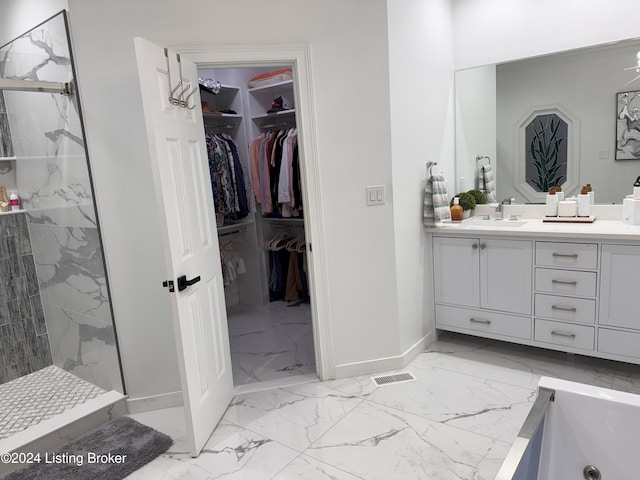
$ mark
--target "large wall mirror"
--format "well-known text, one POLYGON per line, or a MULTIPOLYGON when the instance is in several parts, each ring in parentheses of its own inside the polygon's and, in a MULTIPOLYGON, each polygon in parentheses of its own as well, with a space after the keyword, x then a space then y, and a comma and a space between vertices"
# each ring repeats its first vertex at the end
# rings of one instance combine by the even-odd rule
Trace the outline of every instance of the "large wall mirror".
POLYGON ((495 175, 498 200, 515 197, 519 203, 543 203, 546 189, 553 184, 560 183, 569 195, 579 193, 580 186, 589 182, 594 188, 596 204, 620 204, 625 195, 631 193, 634 180, 640 175, 640 78, 634 81, 640 72, 629 68, 637 65, 640 39, 621 42, 495 65, 456 71, 456 192, 477 187, 480 162, 491 162, 495 175), (490 159, 475 160, 479 156, 488 156, 490 159))

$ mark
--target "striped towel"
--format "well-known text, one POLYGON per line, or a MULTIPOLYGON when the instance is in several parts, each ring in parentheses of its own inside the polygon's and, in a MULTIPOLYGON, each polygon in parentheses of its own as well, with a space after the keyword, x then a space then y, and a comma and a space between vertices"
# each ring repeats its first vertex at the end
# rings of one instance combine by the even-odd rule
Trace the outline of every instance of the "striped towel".
POLYGON ((476 177, 477 189, 483 192, 486 192, 485 184, 484 171, 484 167, 479 167, 478 169, 477 167, 476 177))
POLYGON ((423 222, 426 227, 434 226, 438 222, 450 219, 450 211, 449 200, 446 187, 446 181, 443 175, 433 175, 427 179, 424 192, 423 209, 423 222))
POLYGON ((497 197, 495 189, 495 182, 494 173, 490 165, 482 166, 482 177, 484 186, 484 190, 487 198, 487 203, 492 203, 497 202, 497 197))

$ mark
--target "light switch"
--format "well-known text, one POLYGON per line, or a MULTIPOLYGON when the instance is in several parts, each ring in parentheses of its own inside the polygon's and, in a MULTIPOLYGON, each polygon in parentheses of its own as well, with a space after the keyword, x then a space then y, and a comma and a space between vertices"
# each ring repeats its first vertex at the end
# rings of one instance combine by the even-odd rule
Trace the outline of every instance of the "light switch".
POLYGON ((384 185, 378 185, 374 186, 367 186, 366 189, 367 206, 384 205, 385 203, 385 189, 384 185))

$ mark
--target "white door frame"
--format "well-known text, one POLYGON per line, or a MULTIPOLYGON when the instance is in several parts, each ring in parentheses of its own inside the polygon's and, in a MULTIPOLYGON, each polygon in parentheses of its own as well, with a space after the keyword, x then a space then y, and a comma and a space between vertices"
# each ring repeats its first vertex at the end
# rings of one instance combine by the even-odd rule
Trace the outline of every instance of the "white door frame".
POLYGON ((298 141, 303 159, 301 163, 301 171, 305 212, 304 223, 307 242, 312 246, 312 252, 308 254, 309 279, 315 351, 316 373, 321 380, 335 379, 335 365, 333 353, 332 328, 330 316, 329 284, 327 262, 323 206, 320 187, 322 183, 319 166, 315 124, 315 117, 311 68, 311 50, 309 44, 279 45, 197 46, 174 48, 176 52, 195 63, 200 68, 236 68, 246 66, 271 66, 292 65, 294 80, 294 90, 298 131, 298 141))

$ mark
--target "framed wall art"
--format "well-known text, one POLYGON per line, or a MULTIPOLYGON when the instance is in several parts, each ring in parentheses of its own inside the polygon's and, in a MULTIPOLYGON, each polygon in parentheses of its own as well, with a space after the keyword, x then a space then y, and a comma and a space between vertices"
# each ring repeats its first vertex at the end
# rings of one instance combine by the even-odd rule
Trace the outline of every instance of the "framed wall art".
POLYGON ((616 145, 615 160, 636 160, 640 159, 640 91, 617 92, 616 145))

